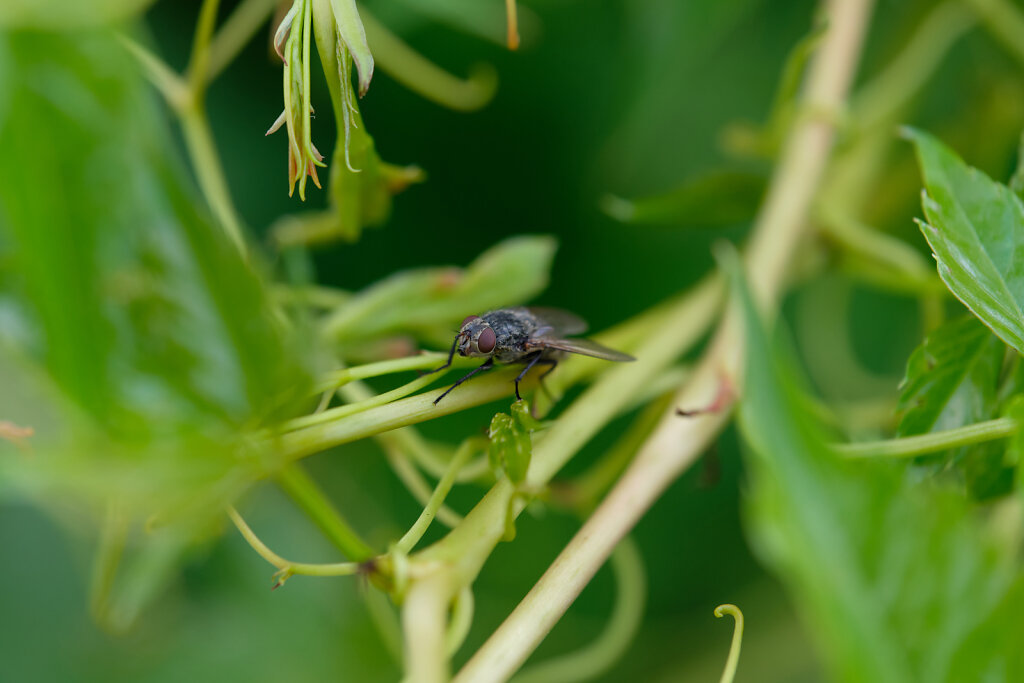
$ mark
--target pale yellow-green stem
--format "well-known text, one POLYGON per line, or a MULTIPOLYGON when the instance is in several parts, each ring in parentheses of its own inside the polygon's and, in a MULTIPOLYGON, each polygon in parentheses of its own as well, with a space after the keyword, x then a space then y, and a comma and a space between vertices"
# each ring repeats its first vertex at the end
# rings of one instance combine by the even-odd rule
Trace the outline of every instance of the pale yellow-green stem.
MULTIPOLYGON (((742 354, 742 329, 736 314, 728 315, 693 376, 677 396, 676 406, 695 408, 718 402, 717 410, 683 419, 670 409, 618 483, 517 608, 458 674, 457 681, 504 681, 522 664, 601 566, 615 546, 668 485, 697 458, 728 420, 729 406, 739 390, 742 354)), ((803 235, 813 198, 829 157, 836 119, 843 105, 859 57, 871 5, 870 0, 832 0, 826 3, 828 27, 811 67, 801 112, 786 142, 748 247, 745 265, 752 292, 763 310, 772 310, 777 303, 792 256, 803 235)))

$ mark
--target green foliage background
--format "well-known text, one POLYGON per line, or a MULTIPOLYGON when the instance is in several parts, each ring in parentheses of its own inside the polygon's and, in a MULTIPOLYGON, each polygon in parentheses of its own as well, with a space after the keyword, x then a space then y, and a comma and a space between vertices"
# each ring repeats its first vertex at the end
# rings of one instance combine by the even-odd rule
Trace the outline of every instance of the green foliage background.
MULTIPOLYGON (((382 159, 423 166, 429 179, 396 197, 390 219, 357 241, 316 251, 311 264, 318 281, 356 291, 408 267, 467 263, 513 234, 555 235, 559 245, 548 287, 534 302, 574 310, 600 331, 684 289, 714 267, 710 246, 719 239, 742 240, 753 216, 749 190, 726 183, 718 201, 701 203, 677 220, 625 225, 600 210, 607 194, 628 198, 661 195, 691 179, 727 169, 748 179, 768 176, 771 161, 729 156, 723 142, 736 123, 767 120, 787 53, 811 28, 815 5, 809 2, 635 0, 585 4, 574 0, 529 3, 534 37, 519 54, 431 19, 431 12, 459 12, 460 2, 367 2, 388 25, 434 61, 460 75, 475 61, 491 61, 501 74, 497 96, 482 112, 454 113, 427 102, 380 73, 359 106, 382 159)), ((0 679, 21 681, 340 680, 392 680, 401 672, 370 622, 358 579, 295 579, 271 593, 268 568, 230 527, 208 529, 208 542, 186 553, 183 572, 158 591, 146 586, 158 559, 141 557, 127 593, 152 591, 155 597, 130 632, 113 634, 98 627, 87 610, 96 525, 55 494, 31 503, 0 479, 0 546, 6 575, 0 595, 0 679)), ((752 555, 740 497, 749 485, 736 433, 730 428, 703 461, 673 485, 633 532, 648 570, 644 625, 624 658, 603 680, 715 680, 728 650, 729 628, 711 616, 715 604, 736 602, 748 618, 738 681, 811 681, 825 676, 820 634, 807 631, 827 602, 797 598, 752 555)), ((51 248, 64 268, 36 273, 53 305, 77 307, 89 273, 76 270, 76 243, 62 242, 58 228, 72 221, 76 240, 104 240, 104 226, 90 221, 89 203, 146 194, 148 182, 172 192, 173 206, 124 203, 141 221, 170 216, 187 226, 210 221, 187 176, 178 130, 148 88, 128 93, 98 91, 102 104, 123 102, 138 113, 137 147, 110 152, 112 166, 97 165, 89 130, 68 129, 63 122, 14 121, 15 97, 41 97, 20 78, 66 48, 54 37, 27 32, 4 37, 0 61, 0 125, 36 131, 39 137, 7 137, 1 179, 5 209, 45 210, 55 235, 22 235, 19 252, 0 250, 3 267, 51 248)), ((861 437, 880 437, 896 427, 897 387, 924 328, 914 299, 865 284, 836 253, 828 275, 792 292, 783 311, 801 372, 831 405, 857 405, 872 417, 850 431, 861 437)), ((242 413, 274 411, 273 397, 307 372, 280 359, 303 356, 267 328, 230 330, 232 320, 252 321, 238 307, 265 295, 260 284, 221 270, 224 240, 186 231, 179 236, 209 263, 183 263, 176 245, 150 244, 142 231, 116 243, 111 259, 143 260, 180 276, 180 289, 162 293, 137 313, 159 326, 168 306, 205 306, 203 315, 232 310, 220 335, 187 335, 153 368, 116 365, 129 376, 147 373, 173 385, 184 359, 217 372, 251 402, 242 413), (194 278, 225 279, 229 299, 200 302, 187 288, 194 278), (231 345, 241 350, 241 367, 226 369, 218 360, 231 345)), ((955 43, 901 122, 931 131, 996 180, 1011 176, 1024 115, 1020 61, 977 28, 955 43)), ((272 223, 286 213, 323 208, 326 193, 308 187, 305 206, 287 196, 284 137, 262 135, 280 111, 280 66, 258 38, 210 89, 206 106, 241 219, 266 243, 272 223)), ((379 547, 401 534, 421 509, 393 476, 375 445, 365 440, 311 457, 308 468, 359 531, 379 547)), ((477 618, 460 658, 475 650, 517 603, 579 526, 575 518, 545 510, 520 518, 516 543, 499 545, 475 585, 477 618)), ((949 526, 950 545, 968 535, 957 499, 933 518, 910 503, 887 514, 883 498, 899 498, 895 475, 828 473, 808 482, 848 504, 837 528, 869 546, 903 539, 893 528, 910 521, 949 526)), ((130 488, 170 495, 218 473, 199 454, 224 448, 222 424, 200 425, 194 435, 170 426, 191 408, 185 404, 173 415, 108 415, 134 444, 174 433, 176 460, 127 480, 130 488)), ((919 216, 921 179, 909 144, 900 143, 856 210, 864 220, 928 252, 912 217, 919 216)), ((241 507, 249 522, 280 555, 331 562, 337 555, 313 526, 271 485, 259 485, 241 507)), ((598 635, 612 605, 613 580, 605 568, 541 646, 533 661, 582 646, 598 635)), ((882 2, 877 5, 860 73, 874 75, 898 53, 933 2, 882 2)), ((157 2, 145 15, 145 32, 172 67, 184 68, 199 2, 157 2)), ((495 409, 485 406, 426 424, 424 434, 454 442, 486 428, 495 409)), ((787 509, 783 485, 751 508, 789 528, 794 547, 812 511, 787 509)), ((118 386, 70 360, 82 405, 110 407, 118 386)), ((314 138, 321 150, 335 149, 327 88, 314 80, 314 138)), ((26 403, 21 369, 0 367, 0 416, 26 403)), ((93 490, 102 497, 106 476, 132 467, 111 454, 112 468, 89 472, 90 462, 67 462, 68 479, 97 477, 93 490)), ((608 447, 630 422, 615 421, 566 470, 576 473, 608 447)), ((450 506, 466 511, 480 494, 472 487, 454 490, 450 506)), ((912 636, 935 647, 945 637, 936 620, 912 636)), ((884 562, 861 570, 915 582, 884 562)), ((106 338, 58 330, 75 347, 106 338)), ((938 575, 950 560, 943 548, 931 548, 935 562, 938 575)), ((230 405, 224 397, 197 396, 196 405, 230 405)), ((24 286, 0 269, 5 294, 24 286)), ((846 680, 863 680, 874 660, 861 671, 839 670, 846 680)), ((266 272, 285 272, 295 265, 271 259, 266 272)), ((95 351, 131 361, 123 348, 95 351)), ((954 318, 964 308, 951 300, 944 305, 954 318)), ((768 402, 781 389, 763 384, 768 402)), ((127 57, 107 68, 132 69, 127 57)), ((795 576, 814 575, 811 561, 795 576)))

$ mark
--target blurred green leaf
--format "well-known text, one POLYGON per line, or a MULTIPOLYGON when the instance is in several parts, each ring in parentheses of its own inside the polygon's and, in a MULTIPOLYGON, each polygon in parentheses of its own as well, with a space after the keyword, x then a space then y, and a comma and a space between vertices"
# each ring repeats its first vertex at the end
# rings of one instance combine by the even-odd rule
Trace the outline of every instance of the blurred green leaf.
POLYGON ((34 28, 54 30, 76 29, 99 26, 122 20, 147 8, 154 0, 4 0, 0 5, 0 27, 34 28))
POLYGON ((1020 680, 1024 673, 1024 628, 1019 619, 1021 577, 1017 565, 1015 544, 998 544, 987 534, 962 497, 939 486, 914 486, 894 462, 845 462, 825 446, 822 430, 801 407, 800 394, 790 372, 777 360, 745 287, 741 287, 748 355, 745 390, 740 413, 742 430, 750 447, 748 457, 751 479, 748 518, 755 549, 788 585, 821 644, 832 679, 846 681, 972 681, 988 671, 998 680, 1020 680))
POLYGON ((30 442, 36 457, 6 463, 11 480, 49 506, 76 510, 75 516, 102 516, 113 503, 127 521, 128 548, 141 547, 132 584, 136 604, 119 604, 117 614, 134 615, 166 575, 172 575, 188 543, 211 532, 209 521, 251 481, 271 467, 270 454, 252 447, 247 435, 288 408, 290 399, 303 394, 307 379, 289 336, 272 314, 259 276, 204 211, 174 159, 176 152, 153 94, 111 33, 97 32, 73 37, 20 32, 0 36, 0 59, 9 75, 0 82, 0 148, 0 262, 3 266, 0 314, 12 322, 0 327, 3 385, 46 401, 5 402, 10 418, 30 426, 43 413, 46 424, 30 442))
POLYGON ((950 149, 926 133, 907 128, 906 135, 915 145, 924 178, 926 191, 922 202, 927 222, 918 222, 936 257, 939 274, 953 294, 1001 338, 1020 352, 1024 352, 1024 270, 1018 265, 1024 261, 1024 203, 1005 186, 993 181, 981 172, 964 164, 950 149))
POLYGON ((1005 345, 972 315, 948 322, 932 332, 909 358, 898 406, 903 415, 897 430, 899 436, 909 436, 958 427, 990 418, 996 410, 998 385, 1005 345))
POLYGON ((328 336, 339 341, 364 339, 401 331, 416 331, 438 326, 452 327, 467 315, 481 313, 487 310, 522 303, 537 295, 547 286, 556 243, 553 238, 543 236, 514 237, 499 243, 482 254, 465 270, 453 267, 420 269, 398 273, 364 290, 325 319, 323 327, 328 336))
POLYGON ((666 225, 674 227, 716 227, 729 226, 752 220, 760 203, 767 182, 763 175, 736 171, 715 171, 693 178, 665 194, 629 200, 614 196, 606 196, 601 203, 602 210, 613 218, 626 223, 658 225, 666 225))

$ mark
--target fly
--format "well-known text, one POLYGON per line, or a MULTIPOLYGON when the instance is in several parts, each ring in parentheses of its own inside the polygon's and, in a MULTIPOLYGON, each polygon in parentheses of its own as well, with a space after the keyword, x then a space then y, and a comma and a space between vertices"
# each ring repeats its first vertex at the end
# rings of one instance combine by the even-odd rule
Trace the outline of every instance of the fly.
POLYGON ((450 366, 457 351, 460 356, 486 358, 485 362, 461 378, 433 401, 435 405, 455 388, 478 373, 492 368, 495 363, 507 364, 520 363, 527 365, 515 379, 515 395, 520 401, 519 383, 535 365, 549 366, 539 379, 543 380, 556 367, 563 353, 574 353, 619 362, 626 362, 636 360, 631 356, 608 348, 588 339, 566 337, 585 333, 587 326, 582 319, 570 313, 556 309, 515 307, 490 311, 479 316, 471 315, 465 318, 453 343, 446 364, 431 372, 444 370, 450 366))

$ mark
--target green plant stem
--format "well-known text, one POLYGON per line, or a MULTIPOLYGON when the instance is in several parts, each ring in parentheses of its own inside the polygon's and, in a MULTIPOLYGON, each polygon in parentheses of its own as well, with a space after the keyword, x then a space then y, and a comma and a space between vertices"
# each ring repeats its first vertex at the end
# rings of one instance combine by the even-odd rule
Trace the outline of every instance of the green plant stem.
MULTIPOLYGON (((659 495, 702 452, 725 424, 734 398, 721 400, 724 382, 730 394, 738 390, 738 374, 742 359, 742 330, 735 309, 724 321, 689 383, 678 393, 676 405, 697 406, 720 403, 717 411, 683 419, 670 411, 641 449, 627 471, 522 602, 461 670, 456 681, 502 681, 518 668, 583 589, 614 548, 659 495)), ((869 0, 832 0, 826 3, 828 27, 811 65, 802 108, 787 139, 749 243, 746 260, 747 275, 761 310, 774 311, 794 253, 804 233, 812 201, 830 155, 836 117, 821 116, 823 112, 841 111, 860 53, 871 4, 869 0)), ((542 474, 546 464, 542 458, 536 469, 542 474)), ((564 427, 569 412, 555 427, 564 427)))
POLYGON ((934 267, 930 266, 922 254, 904 242, 863 223, 855 218, 827 206, 820 206, 816 212, 816 216, 820 223, 823 233, 841 247, 878 265, 883 268, 896 270, 928 291, 944 289, 944 285, 935 273, 934 267))
POLYGON ((434 374, 426 374, 411 381, 393 390, 372 396, 360 401, 332 408, 290 420, 285 423, 281 427, 283 431, 293 431, 341 419, 369 409, 387 404, 410 395, 422 388, 434 383, 439 379, 440 375, 434 374))
POLYGON ((448 73, 419 54, 367 12, 366 7, 360 7, 360 15, 369 45, 380 68, 405 87, 429 100, 448 108, 461 111, 471 111, 481 108, 491 100, 497 88, 497 71, 489 65, 477 65, 472 71, 468 79, 460 79, 448 73))
POLYGON ((236 212, 204 109, 198 104, 194 103, 178 112, 185 141, 200 188, 217 220, 244 257, 248 255, 240 220, 236 212))
POLYGON ((161 60, 140 44, 124 35, 118 34, 118 39, 139 64, 145 76, 163 97, 170 107, 176 111, 186 105, 189 95, 189 88, 187 83, 161 60))
POLYGON ((1017 433, 1019 425, 1013 418, 1004 417, 957 428, 909 437, 869 442, 835 445, 834 449, 841 455, 852 458, 909 458, 959 447, 1010 437, 1017 433))
POLYGON ((269 563, 276 567, 285 580, 289 575, 303 575, 323 577, 355 575, 360 571, 360 563, 354 562, 332 563, 298 563, 287 560, 278 555, 268 548, 255 534, 235 509, 229 506, 227 510, 229 516, 245 539, 255 551, 269 563))
MULTIPOLYGON (((202 102, 203 79, 183 80, 153 54, 129 39, 122 37, 122 43, 141 65, 145 74, 164 97, 171 108, 178 115, 186 145, 199 186, 215 217, 245 259, 248 255, 242 228, 229 192, 226 179, 219 159, 202 102)), ((206 50, 194 44, 192 62, 204 63, 206 50)), ((209 12, 208 8, 216 3, 208 0, 201 10, 201 24, 209 12)), ((209 40, 204 27, 197 28, 197 41, 205 36, 209 40)))
POLYGON ((205 88, 208 81, 206 75, 209 70, 210 43, 215 29, 219 0, 203 0, 195 31, 186 79, 189 83, 193 106, 201 108, 205 95, 205 88))
POLYGON ((852 123, 861 130, 880 125, 888 125, 923 87, 955 42, 976 24, 975 19, 961 0, 947 0, 935 6, 921 22, 896 58, 880 73, 861 87, 851 99, 852 123))
MULTIPOLYGON (((718 311, 721 294, 719 280, 709 280, 686 297, 677 301, 673 311, 636 351, 637 362, 611 367, 573 403, 535 445, 531 465, 526 478, 527 489, 539 489, 613 416, 650 382, 698 339, 718 311)), ((523 506, 514 489, 506 478, 496 483, 459 526, 443 539, 411 558, 409 562, 431 579, 412 580, 409 595, 443 586, 455 590, 471 583, 497 543, 504 537, 509 510, 518 515, 523 506), (443 578, 434 580, 433 573, 444 574, 443 578)), ((443 629, 445 614, 442 610, 433 614, 422 614, 407 618, 411 624, 434 620, 435 627, 443 629)), ((445 663, 424 663, 421 670, 414 659, 407 659, 407 673, 445 669, 445 663)), ((422 598, 407 604, 406 609, 436 607, 439 603, 422 598)), ((428 655, 427 649, 417 649, 409 654, 428 655)), ((454 593, 449 593, 439 604, 446 605, 454 593)), ((406 641, 416 636, 406 629, 406 641)))
POLYGON ((727 614, 731 615, 735 622, 734 631, 727 662, 722 675, 720 679, 720 683, 733 683, 738 665, 744 627, 744 620, 742 612, 734 605, 730 604, 725 604, 717 607, 714 611, 714 615, 719 618, 727 614))
POLYGON ((477 449, 473 443, 467 441, 456 452, 452 459, 447 471, 437 485, 423 510, 416 521, 403 537, 396 544, 396 550, 407 555, 422 537, 439 510, 455 481, 457 474, 477 449))
POLYGON ((582 514, 589 514, 628 466, 638 450, 665 413, 674 402, 674 396, 668 396, 660 400, 651 402, 632 423, 619 440, 593 465, 575 479, 564 486, 565 502, 582 514))
POLYGON ((415 589, 407 592, 402 611, 402 623, 404 639, 404 660, 407 683, 444 683, 449 680, 449 672, 445 636, 447 630, 444 626, 451 597, 462 588, 451 586, 451 577, 447 572, 435 570, 416 578, 415 589))
POLYGON ((1024 14, 1013 3, 1006 0, 965 0, 992 34, 1020 63, 1024 65, 1024 14))
POLYGON ((292 499, 317 525, 339 550, 350 560, 358 562, 368 560, 376 554, 370 545, 363 540, 334 506, 324 493, 299 463, 292 463, 281 470, 277 477, 277 483, 292 499))
POLYGON ((378 590, 368 582, 361 582, 361 590, 371 619, 387 650, 397 664, 402 666, 402 633, 398 615, 388 596, 382 591, 378 590))
MULTIPOLYGON (((382 361, 336 370, 327 374, 322 380, 318 381, 313 390, 314 393, 339 388, 352 381, 365 379, 414 370, 434 369, 447 360, 447 354, 426 352, 419 355, 382 361)), ((461 358, 453 359, 453 367, 465 367, 480 363, 474 359, 461 358)))
MULTIPOLYGON (((406 428, 397 432, 409 435, 404 440, 403 449, 424 472, 439 480, 446 472, 452 456, 457 449, 445 445, 428 442, 414 429, 406 428), (447 456, 441 455, 442 450, 447 456)), ((478 480, 492 473, 486 454, 489 441, 486 437, 468 437, 459 447, 472 443, 480 457, 462 467, 456 477, 455 482, 460 483, 478 480)))
MULTIPOLYGON (((410 460, 418 460, 425 456, 418 451, 429 448, 412 427, 407 427, 380 432, 373 436, 385 452, 389 463, 395 473, 413 496, 420 504, 426 506, 432 493, 431 488, 410 460)), ((369 400, 374 394, 360 382, 353 382, 342 387, 339 392, 346 401, 359 402, 369 400)), ((462 521, 462 517, 442 504, 436 511, 437 520, 451 528, 462 521)))
POLYGON ((208 84, 217 78, 245 46, 256 32, 269 18, 278 4, 278 0, 243 0, 226 20, 209 45, 209 51, 205 73, 205 82, 208 84))
POLYGON ((646 599, 646 577, 642 558, 638 546, 632 538, 627 535, 619 544, 610 557, 610 564, 616 581, 616 601, 602 633, 592 642, 580 650, 542 662, 525 670, 511 680, 515 683, 571 683, 594 680, 610 669, 624 654, 634 639, 642 623, 646 599))
MULTIPOLYGON (((295 460, 341 444, 380 434, 390 430, 446 416, 472 407, 508 397, 512 392, 512 381, 521 369, 513 367, 492 371, 461 386, 436 405, 432 403, 436 397, 433 392, 415 395, 355 414, 338 421, 313 426, 274 437, 285 461, 295 460)), ((529 376, 521 385, 527 389, 533 389, 535 380, 529 376)))
MULTIPOLYGON (((427 481, 419 471, 413 462, 408 456, 408 450, 398 445, 396 441, 386 437, 405 431, 401 429, 377 436, 376 439, 385 451, 388 462, 393 471, 415 500, 424 507, 429 504, 432 491, 427 481)), ((436 519, 449 528, 453 528, 462 522, 463 517, 446 506, 442 505, 436 512, 436 519)))
POLYGON ((467 586, 461 589, 453 601, 449 626, 445 636, 445 647, 448 657, 453 656, 464 642, 471 628, 475 605, 474 597, 471 588, 467 586))

